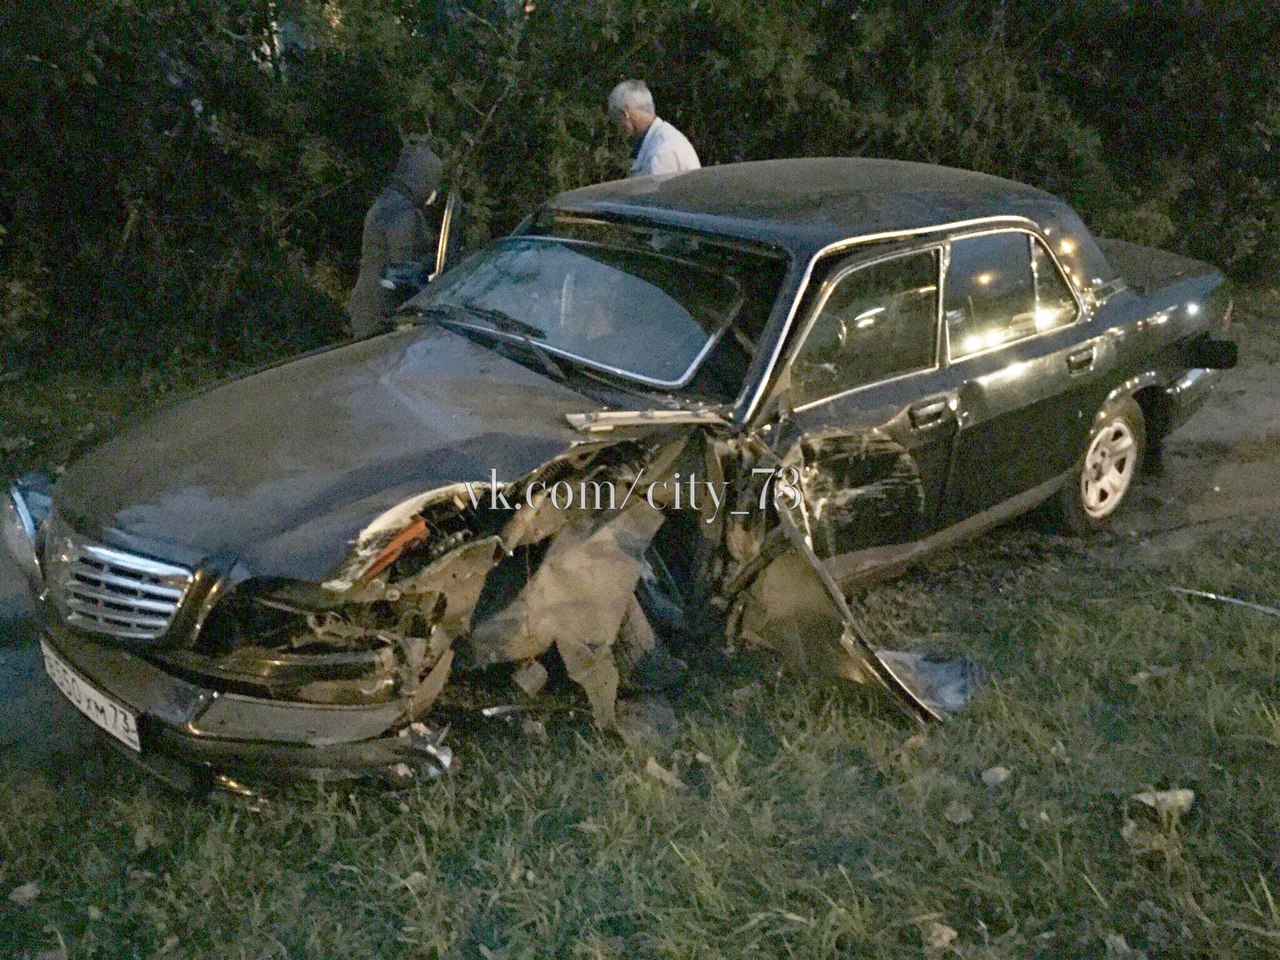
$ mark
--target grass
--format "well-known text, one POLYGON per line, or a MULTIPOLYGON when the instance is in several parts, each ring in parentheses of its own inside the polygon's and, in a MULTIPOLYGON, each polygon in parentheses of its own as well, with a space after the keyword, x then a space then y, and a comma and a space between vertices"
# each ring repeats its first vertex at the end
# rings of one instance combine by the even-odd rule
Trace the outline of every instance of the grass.
POLYGON ((1214 550, 1153 567, 1134 567, 1115 546, 1083 544, 1013 527, 865 596, 861 605, 882 634, 930 635, 933 646, 973 656, 991 677, 977 699, 949 723, 923 730, 856 689, 776 674, 755 661, 698 681, 675 698, 679 729, 671 742, 627 743, 569 723, 554 728, 547 744, 500 732, 463 742, 460 776, 399 793, 307 788, 256 809, 231 797, 198 804, 169 793, 126 766, 0 774, 0 894, 34 880, 40 893, 28 906, 0 900, 0 939, 16 957, 67 944, 69 956, 262 957, 791 957, 921 955, 936 923, 958 932, 946 955, 969 957, 1106 957, 1108 935, 1161 957, 1254 957, 1280 948, 1280 765, 1276 700, 1280 679, 1280 619, 1168 594, 1167 584, 1193 585, 1245 597, 1274 599, 1277 526, 1269 524, 1218 542, 1214 550), (1160 821, 1128 798, 1137 790, 1195 789, 1191 812, 1160 821), (689 785, 674 789, 643 773, 650 753, 689 785), (997 764, 1012 771, 1008 782, 988 788, 979 775, 997 764))
POLYGON ((978 661, 988 678, 974 701, 947 724, 923 728, 859 688, 779 674, 768 658, 749 657, 693 681, 675 697, 675 736, 624 741, 569 722, 550 725, 546 743, 504 730, 458 742, 460 775, 398 793, 308 787, 258 807, 228 796, 198 803, 173 795, 121 762, 81 764, 33 772, 8 764, 0 774, 0 957, 25 957, 61 949, 70 957, 330 957, 479 958, 792 957, 1137 958, 1253 958, 1280 952, 1280 619, 1169 593, 1172 584, 1276 604, 1280 599, 1276 567, 1280 522, 1273 518, 1221 529, 1192 553, 1144 552, 1126 538, 1080 541, 1046 535, 1029 524, 1009 526, 858 597, 858 609, 887 647, 919 643, 978 661), (1190 812, 1157 817, 1129 798, 1137 791, 1177 787, 1196 791, 1190 812), (683 780, 681 790, 644 773, 650 755, 683 780), (29 904, 12 903, 8 893, 31 882, 39 889, 29 904), (987 787, 980 775, 996 765, 1009 768, 1009 780, 987 787))

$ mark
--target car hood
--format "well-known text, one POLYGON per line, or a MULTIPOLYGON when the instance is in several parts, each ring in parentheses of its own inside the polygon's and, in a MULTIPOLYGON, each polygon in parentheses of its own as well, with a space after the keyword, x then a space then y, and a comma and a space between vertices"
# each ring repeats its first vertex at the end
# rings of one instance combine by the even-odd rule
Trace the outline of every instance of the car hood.
POLYGON ((78 460, 59 481, 55 495, 56 508, 83 532, 118 547, 156 554, 193 566, 244 564, 253 575, 319 580, 343 561, 350 543, 371 520, 407 498, 455 482, 517 479, 582 439, 566 422, 565 413, 595 409, 602 404, 456 333, 432 325, 372 339, 290 362, 208 391, 166 409, 114 437, 78 460))

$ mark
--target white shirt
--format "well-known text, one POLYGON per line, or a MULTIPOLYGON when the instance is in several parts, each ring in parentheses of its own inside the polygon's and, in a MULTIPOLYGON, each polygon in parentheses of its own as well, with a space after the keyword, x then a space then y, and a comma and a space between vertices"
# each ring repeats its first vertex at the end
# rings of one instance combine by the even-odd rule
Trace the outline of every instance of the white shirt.
POLYGON ((644 136, 638 153, 629 171, 629 176, 638 176, 677 173, 699 169, 701 165, 696 152, 687 138, 675 127, 660 118, 655 117, 644 136))

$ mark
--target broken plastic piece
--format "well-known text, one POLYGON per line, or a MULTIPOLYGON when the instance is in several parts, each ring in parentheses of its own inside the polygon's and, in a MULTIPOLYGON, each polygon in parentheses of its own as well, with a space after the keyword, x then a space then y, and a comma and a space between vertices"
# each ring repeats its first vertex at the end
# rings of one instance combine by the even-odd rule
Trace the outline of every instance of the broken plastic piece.
POLYGON ((680 778, 660 764, 655 757, 651 756, 646 760, 645 773, 662 784, 676 790, 684 790, 688 787, 680 778))
POLYGON ((440 695, 449 677, 455 651, 451 649, 445 652, 422 680, 412 695, 407 712, 409 717, 423 716, 440 695))
POLYGON ((513 682, 530 697, 536 696, 547 682, 548 676, 546 668, 537 660, 529 660, 520 666, 512 675, 513 682))
POLYGON ((962 659, 946 661, 933 660, 919 653, 887 650, 876 650, 876 656, 935 713, 943 714, 956 712, 965 706, 973 696, 979 683, 979 671, 972 662, 962 659))
POLYGON ((1163 817, 1175 814, 1183 815, 1189 812, 1194 803, 1195 797, 1194 791, 1186 788, 1176 788, 1171 790, 1157 791, 1148 791, 1136 793, 1131 796, 1132 800, 1150 808, 1163 817))
POLYGON ((484 708, 480 711, 481 715, 487 719, 498 719, 508 721, 516 717, 524 715, 528 710, 527 706, 516 704, 504 704, 484 708))
MULTIPOLYGON (((448 728, 437 731, 429 728, 421 722, 416 722, 401 730, 399 736, 417 753, 421 755, 423 761, 419 766, 419 772, 425 772, 429 778, 435 779, 453 772, 454 766, 454 753, 443 741, 448 728)), ((400 764, 396 767, 404 767, 406 777, 415 772, 406 765, 400 764)))
POLYGON ((958 938, 959 934, 954 928, 932 920, 921 930, 926 945, 930 950, 941 951, 949 950, 958 938))
POLYGON ((399 557, 404 551, 426 539, 428 532, 426 522, 419 516, 403 531, 394 537, 373 561, 360 577, 358 582, 367 583, 399 557))
POLYGON ((981 775, 981 779, 984 784, 989 787, 996 787, 1001 785, 1008 781, 1012 775, 1011 771, 1006 766, 998 765, 987 769, 981 775))

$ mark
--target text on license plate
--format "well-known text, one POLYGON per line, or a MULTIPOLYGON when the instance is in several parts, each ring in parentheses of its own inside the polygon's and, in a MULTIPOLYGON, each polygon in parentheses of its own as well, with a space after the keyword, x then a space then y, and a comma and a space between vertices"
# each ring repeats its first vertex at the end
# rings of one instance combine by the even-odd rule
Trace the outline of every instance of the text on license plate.
POLYGON ((54 683, 76 708, 97 725, 135 751, 141 751, 136 716, 130 709, 96 688, 67 663, 42 639, 41 645, 46 671, 54 683))

